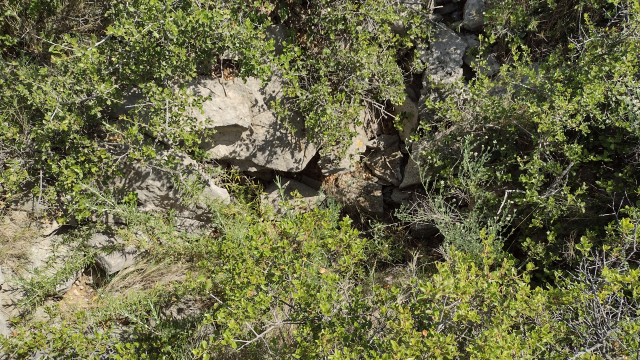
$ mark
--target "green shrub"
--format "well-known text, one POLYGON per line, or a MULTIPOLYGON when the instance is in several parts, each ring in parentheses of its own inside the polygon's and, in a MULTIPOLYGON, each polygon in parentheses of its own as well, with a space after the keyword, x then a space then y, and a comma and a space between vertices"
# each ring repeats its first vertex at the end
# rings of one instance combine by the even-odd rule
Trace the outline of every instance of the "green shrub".
POLYGON ((436 181, 451 181, 451 171, 460 158, 449 154, 457 154, 461 137, 472 133, 487 148, 495 149, 486 167, 494 175, 491 181, 482 185, 495 199, 485 211, 497 214, 503 199, 513 202, 516 212, 513 223, 520 241, 518 247, 528 256, 536 259, 544 270, 550 270, 561 262, 563 249, 572 247, 571 242, 590 231, 602 236, 611 212, 616 212, 621 200, 633 205, 638 199, 635 157, 638 138, 635 110, 638 84, 638 44, 637 37, 639 8, 637 2, 612 2, 600 9, 598 1, 570 2, 511 2, 491 1, 486 32, 482 39, 483 49, 495 51, 506 60, 499 74, 491 79, 480 73, 465 87, 443 100, 428 99, 424 109, 435 114, 435 124, 424 124, 424 129, 439 141, 423 156, 436 181), (540 26, 547 26, 543 20, 557 15, 573 19, 553 24, 554 32, 580 28, 579 38, 562 37, 535 45, 545 53, 536 53, 528 41, 537 34, 534 26, 526 23, 540 18, 540 26), (567 13, 555 14, 556 7, 566 8, 567 13), (507 49, 494 48, 495 43, 508 45, 507 49))

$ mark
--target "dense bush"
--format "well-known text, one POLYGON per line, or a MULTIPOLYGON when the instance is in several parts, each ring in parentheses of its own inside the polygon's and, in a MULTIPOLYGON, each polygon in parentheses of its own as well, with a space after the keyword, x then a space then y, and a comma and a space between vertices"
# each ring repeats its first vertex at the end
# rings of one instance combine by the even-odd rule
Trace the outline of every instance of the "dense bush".
POLYGON ((390 24, 399 19, 405 8, 389 1, 316 1, 303 6, 295 2, 200 1, 136 1, 124 3, 97 3, 85 1, 34 2, 10 0, 2 14, 1 119, 3 203, 9 203, 28 190, 54 207, 63 204, 66 214, 81 219, 90 214, 85 203, 87 185, 108 179, 121 160, 142 161, 155 157, 159 143, 201 156, 197 146, 205 124, 197 124, 185 112, 186 107, 197 106, 204 99, 188 97, 184 86, 197 75, 221 75, 224 60, 235 69, 240 77, 257 76, 265 80, 274 72, 285 78, 285 94, 293 98, 280 106, 282 115, 297 108, 306 114, 309 138, 328 149, 350 138, 352 125, 359 121, 359 111, 365 103, 383 109, 385 100, 403 101, 403 72, 397 63, 397 50, 411 46, 410 38, 426 26, 407 14, 405 20, 417 23, 410 35, 399 36, 390 31, 390 24), (134 86, 142 90, 143 104, 116 120, 112 114, 121 106, 122 94, 134 86), (287 24, 291 31, 279 56, 274 51, 274 41, 268 38, 268 27, 276 20, 287 24))
MULTIPOLYGON (((111 293, 107 287, 99 292, 100 302, 69 317, 55 306, 50 309, 51 315, 60 319, 54 327, 47 323, 18 325, 16 336, 2 340, 4 351, 13 358, 26 358, 36 350, 43 351, 53 358, 98 358, 104 354, 123 359, 152 358, 338 358, 342 359, 471 358, 479 359, 546 358, 565 359, 574 356, 597 354, 624 358, 634 356, 640 347, 637 291, 640 285, 637 271, 628 260, 636 254, 625 251, 636 245, 634 219, 622 219, 620 227, 610 228, 610 236, 624 239, 620 247, 595 252, 585 240, 580 245, 582 264, 576 271, 557 273, 557 286, 548 288, 532 286, 533 263, 519 269, 516 260, 494 253, 493 239, 483 231, 478 236, 484 245, 484 252, 478 255, 465 254, 452 247, 447 253, 447 260, 428 267, 416 258, 406 266, 380 273, 372 267, 375 261, 388 261, 379 249, 368 246, 371 241, 352 228, 349 218, 341 218, 337 208, 317 209, 307 214, 286 217, 275 223, 260 221, 259 214, 235 207, 224 212, 230 221, 225 221, 218 236, 194 237, 176 232, 164 234, 159 224, 135 229, 145 231, 154 242, 148 245, 152 259, 170 258, 195 265, 184 282, 151 286, 135 291, 111 293), (198 310, 176 319, 170 315, 172 305, 190 302, 198 310)), ((137 274, 148 270, 139 269, 127 275, 141 281, 137 274)))
MULTIPOLYGON (((228 175, 223 179, 237 200, 230 204, 210 204, 212 233, 179 232, 173 213, 138 213, 133 194, 122 198, 97 190, 119 171, 122 162, 147 162, 167 148, 183 151, 200 161, 208 160, 197 145, 204 130, 184 111, 206 100, 189 96, 184 86, 196 76, 255 76, 266 80, 274 73, 283 78, 286 96, 278 103, 280 112, 303 111, 309 136, 325 149, 345 144, 365 105, 384 113, 389 103, 400 103, 413 65, 412 48, 429 40, 429 25, 424 15, 431 3, 405 4, 395 1, 352 0, 278 1, 137 0, 121 2, 3 0, 0 17, 0 208, 5 209, 29 194, 49 206, 49 215, 77 224, 62 240, 77 252, 57 275, 37 274, 23 283, 28 295, 23 306, 35 309, 54 293, 57 281, 89 265, 95 252, 85 242, 94 230, 113 231, 143 251, 146 260, 116 279, 104 278, 94 302, 78 309, 49 305, 50 322, 37 322, 27 316, 15 320, 15 334, 0 341, 3 357, 28 358, 37 353, 54 358, 164 358, 499 359, 634 358, 640 353, 639 286, 637 234, 639 223, 638 152, 640 104, 638 31, 640 6, 637 1, 599 0, 527 1, 487 1, 486 24, 477 53, 478 65, 491 52, 504 64, 492 79, 477 70, 466 83, 425 88, 421 113, 428 118, 415 135, 414 157, 431 175, 424 180, 425 196, 396 214, 405 223, 436 226, 443 241, 435 256, 404 240, 401 226, 357 224, 330 201, 308 213, 276 215, 258 204, 260 186, 228 175), (143 92, 143 104, 123 116, 114 116, 126 92, 135 86, 143 92), (121 217, 128 227, 116 228, 87 221, 104 211, 121 217), (275 23, 289 28, 287 39, 277 49, 267 30, 275 23), (391 31, 401 21, 410 28, 405 34, 391 31)), ((186 202, 198 197, 196 189, 183 188, 186 202)))
POLYGON ((480 72, 467 85, 463 85, 444 100, 427 99, 426 109, 434 114, 435 122, 423 125, 426 137, 433 143, 424 153, 424 166, 429 168, 437 184, 444 179, 443 191, 450 194, 463 187, 456 171, 463 156, 460 138, 473 133, 479 145, 493 152, 486 166, 491 177, 483 183, 483 201, 488 217, 510 207, 516 211, 514 222, 520 250, 529 258, 540 261, 544 269, 549 271, 562 260, 560 254, 582 236, 602 237, 604 228, 624 206, 635 206, 639 198, 637 184, 638 100, 638 3, 617 1, 519 2, 496 1, 487 18, 488 24, 479 54, 496 49, 505 62, 496 78, 489 78, 480 72), (547 31, 550 35, 547 43, 539 40, 547 31))

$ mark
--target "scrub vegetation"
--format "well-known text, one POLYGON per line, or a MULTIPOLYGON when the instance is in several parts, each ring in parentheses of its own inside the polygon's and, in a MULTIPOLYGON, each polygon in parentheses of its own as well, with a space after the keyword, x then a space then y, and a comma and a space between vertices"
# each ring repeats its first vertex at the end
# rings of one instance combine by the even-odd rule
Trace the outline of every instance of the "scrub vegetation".
MULTIPOLYGON (((411 138, 424 150, 414 156, 424 176, 419 200, 396 211, 394 224, 351 217, 330 197, 305 214, 289 209, 275 213, 260 204, 261 184, 234 171, 217 175, 234 199, 230 203, 208 202, 212 232, 198 233, 181 230, 173 212, 138 212, 135 194, 118 194, 104 187, 122 172, 122 163, 149 164, 166 148, 186 153, 209 169, 210 160, 199 146, 201 136, 209 130, 187 111, 208 99, 189 95, 186 85, 197 76, 282 77, 285 96, 274 104, 282 117, 294 110, 304 114, 307 134, 322 151, 344 151, 365 105, 388 119, 391 105, 404 102, 405 86, 422 65, 416 50, 429 42, 435 25, 427 19, 433 2, 379 0, 133 0, 129 1, 47 0, 0 0, 0 208, 4 214, 28 194, 47 206, 39 215, 69 225, 60 245, 74 249, 74 257, 54 274, 38 272, 25 281, 27 315, 13 319, 13 334, 0 339, 0 358, 27 359, 37 354, 54 359, 634 359, 640 356, 640 279, 638 233, 640 222, 640 3, 634 0, 488 0, 475 71, 454 84, 431 84, 422 111, 429 112, 411 138), (87 303, 65 306, 47 303, 60 280, 91 266, 96 252, 86 241, 96 229, 114 232, 144 254, 144 260, 119 274, 94 281, 95 293, 87 303), (435 226, 439 234, 436 248, 410 239, 407 233, 412 226, 435 226), (144 103, 123 115, 114 116, 128 90, 139 88, 144 103), (503 66, 490 78, 480 69, 491 51, 503 66), (269 35, 270 25, 285 25, 289 34, 281 45, 269 35), (128 226, 117 228, 95 221, 106 214, 116 214, 128 226), (28 315, 45 306, 49 320, 39 321, 28 315), (391 28, 400 21, 409 29, 404 33, 391 28)), ((0 260, 19 262, 33 238, 29 232, 7 237, 0 229, 0 260)), ((202 203, 198 183, 175 180, 185 203, 202 203)), ((162 158, 167 169, 176 159, 162 158)))

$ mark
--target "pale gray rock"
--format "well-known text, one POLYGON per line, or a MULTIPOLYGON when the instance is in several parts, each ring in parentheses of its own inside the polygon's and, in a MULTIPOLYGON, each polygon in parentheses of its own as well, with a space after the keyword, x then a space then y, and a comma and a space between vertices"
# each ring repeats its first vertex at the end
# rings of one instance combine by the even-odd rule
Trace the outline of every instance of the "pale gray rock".
POLYGON ((138 196, 139 209, 142 211, 175 210, 178 216, 197 219, 205 219, 205 201, 216 201, 225 203, 230 201, 230 195, 226 190, 215 185, 214 180, 208 177, 199 169, 199 165, 193 160, 184 154, 166 152, 149 164, 142 165, 134 164, 126 164, 123 169, 123 177, 115 178, 111 185, 120 189, 125 193, 135 191, 138 196), (186 206, 181 203, 181 193, 173 181, 181 181, 186 182, 194 180, 197 176, 205 183, 202 195, 203 200, 200 204, 193 206, 186 206), (170 156, 175 156, 178 162, 173 168, 164 168, 161 163, 170 156))
POLYGON ((51 320, 51 319, 50 315, 46 312, 46 310, 45 306, 39 306, 36 310, 31 316, 32 320, 36 322, 36 323, 43 322, 47 322, 51 320))
POLYGON ((74 282, 80 277, 81 273, 82 272, 77 272, 64 282, 65 283, 59 284, 56 288, 56 293, 61 296, 67 293, 72 287, 74 282))
MULTIPOLYGON (((6 318, 6 316, 3 312, 1 308, 0 309, 0 337, 2 336, 7 337, 10 335, 10 331, 8 322, 6 318)), ((0 357, 2 355, 1 351, 0 353, 0 357)))
POLYGON ((99 253, 95 259, 96 264, 109 275, 113 274, 136 264, 138 258, 139 252, 134 246, 125 246, 117 237, 107 235, 100 233, 95 233, 89 241, 89 245, 99 250, 99 253))
POLYGON ((55 219, 37 214, 42 210, 46 210, 46 206, 38 203, 38 199, 30 194, 26 196, 23 196, 17 204, 10 206, 10 210, 6 211, 0 222, 3 234, 7 237, 15 236, 17 231, 23 231, 27 230, 33 233, 38 233, 39 236, 47 236, 51 235, 60 229, 61 225, 55 219))
POLYGON ((422 166, 417 165, 420 161, 422 151, 426 148, 428 139, 423 139, 412 144, 410 158, 405 168, 404 173, 403 180, 401 184, 399 185, 399 189, 404 189, 412 186, 421 184, 423 179, 429 176, 429 171, 422 166))
MULTIPOLYGON (((23 261, 19 264, 13 263, 9 259, 9 266, 3 266, 3 273, 6 279, 5 283, 0 288, 0 298, 1 304, 0 309, 9 319, 18 316, 22 313, 23 309, 18 307, 19 302, 25 297, 26 293, 25 289, 16 279, 30 280, 37 273, 42 276, 58 276, 65 266, 69 259, 73 254, 73 249, 66 245, 62 244, 62 237, 55 235, 44 237, 39 237, 37 230, 33 235, 37 237, 27 243, 23 243, 19 246, 24 246, 23 261)), ((55 290, 58 295, 63 295, 69 290, 70 286, 78 277, 80 273, 76 273, 65 279, 61 279, 55 290)), ((21 226, 28 227, 29 223, 25 223, 21 226)), ((4 224, 8 222, 6 218, 4 224)))
POLYGON ((402 130, 399 130, 399 136, 402 141, 406 141, 417 129, 419 125, 419 112, 417 104, 416 104, 407 97, 406 96, 404 103, 401 105, 394 107, 393 115, 403 117, 402 126, 402 130))
POLYGON ((477 31, 481 30, 484 24, 484 16, 485 6, 483 0, 467 0, 464 7, 463 12, 463 24, 464 28, 470 31, 477 31))
POLYGON ((271 206, 278 214, 284 214, 288 209, 296 213, 303 213, 308 211, 315 207, 324 200, 324 196, 318 194, 318 191, 300 182, 291 179, 281 178, 282 195, 280 189, 276 183, 271 184, 265 191, 261 198, 261 202, 262 206, 271 206), (301 195, 299 197, 293 197, 292 193, 301 195))
POLYGON ((428 88, 430 84, 429 77, 435 84, 449 84, 454 82, 463 76, 463 58, 467 46, 467 42, 452 30, 443 26, 439 26, 428 49, 422 47, 418 48, 420 59, 427 66, 423 75, 423 87, 428 88))
POLYGON ((202 112, 197 109, 193 109, 191 115, 199 121, 200 125, 204 125, 208 120, 212 123, 204 126, 214 128, 225 133, 229 133, 227 137, 239 136, 251 126, 253 114, 251 108, 254 104, 254 93, 260 86, 257 79, 250 79, 247 84, 243 84, 241 79, 229 81, 207 77, 208 78, 202 78, 189 84, 186 88, 193 93, 193 95, 205 97, 210 95, 214 100, 206 101, 202 104, 202 112), (236 135, 232 132, 240 132, 236 135))
MULTIPOLYGON (((29 266, 32 271, 38 269, 47 268, 48 273, 53 274, 64 268, 65 264, 67 258, 73 255, 73 249, 60 245, 61 238, 57 236, 49 236, 37 240, 31 247, 30 265, 29 266)), ((57 285, 56 289, 56 293, 61 296, 71 289, 72 284, 80 275, 80 273, 75 273, 68 278, 57 285)))
POLYGON ((277 119, 272 108, 272 102, 283 98, 281 81, 274 76, 267 84, 262 84, 261 79, 247 78, 245 83, 240 77, 227 81, 210 78, 201 78, 191 83, 188 88, 194 95, 211 96, 212 99, 203 103, 203 114, 194 108, 193 115, 199 122, 201 126, 214 129, 216 133, 203 139, 202 146, 213 159, 227 161, 245 171, 258 171, 269 169, 287 172, 297 172, 303 170, 307 164, 317 151, 315 145, 306 138, 304 130, 304 120, 300 114, 294 114, 286 120, 277 119))
POLYGON ((5 277, 2 272, 2 268, 0 266, 0 288, 1 288, 3 284, 4 284, 6 280, 5 277))
POLYGON ((374 175, 378 178, 396 186, 400 185, 403 176, 401 169, 404 159, 402 154, 399 150, 399 146, 395 145, 386 149, 374 151, 367 157, 366 162, 367 166, 374 175))

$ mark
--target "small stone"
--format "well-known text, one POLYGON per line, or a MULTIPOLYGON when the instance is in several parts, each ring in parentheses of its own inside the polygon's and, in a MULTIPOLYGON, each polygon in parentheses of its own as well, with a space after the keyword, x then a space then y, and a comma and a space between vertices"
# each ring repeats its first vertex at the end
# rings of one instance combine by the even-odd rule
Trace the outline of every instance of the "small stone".
POLYGON ((395 107, 394 116, 403 116, 402 129, 400 132, 399 130, 399 135, 402 141, 406 141, 416 130, 419 124, 419 120, 418 115, 419 115, 418 106, 412 101, 411 101, 407 95, 403 104, 395 107))
POLYGON ((463 13, 463 25, 467 30, 472 31, 476 31, 481 30, 484 24, 484 14, 485 8, 483 0, 467 0, 464 7, 463 13))
POLYGON ((397 145, 382 151, 376 151, 369 155, 366 162, 367 166, 376 177, 396 186, 400 185, 402 181, 402 175, 401 168, 404 158, 397 145))
POLYGON ((101 268, 109 275, 113 274, 126 268, 136 264, 139 253, 137 249, 131 246, 123 248, 121 241, 118 238, 100 233, 95 233, 88 243, 93 247, 102 250, 96 257, 96 264, 101 268))
POLYGON ((81 290, 84 290, 84 286, 79 286, 80 291, 81 290))
POLYGON ((283 190, 284 199, 281 198, 280 190, 275 182, 267 188, 261 198, 261 202, 262 206, 271 206, 278 213, 283 214, 285 210, 280 203, 286 201, 291 210, 297 213, 306 212, 315 207, 324 200, 324 196, 318 195, 318 191, 300 182, 290 179, 282 178, 280 184, 283 190), (300 194, 302 198, 292 198, 292 193, 296 192, 300 194))

